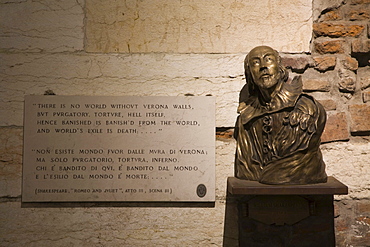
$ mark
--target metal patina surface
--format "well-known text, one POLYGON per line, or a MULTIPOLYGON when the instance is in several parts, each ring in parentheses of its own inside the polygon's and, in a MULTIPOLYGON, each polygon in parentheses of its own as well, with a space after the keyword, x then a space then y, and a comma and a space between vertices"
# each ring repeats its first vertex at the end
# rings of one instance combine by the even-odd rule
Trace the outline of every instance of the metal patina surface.
POLYGON ((326 113, 322 106, 312 97, 303 93, 301 77, 299 75, 290 80, 288 72, 281 64, 281 59, 277 51, 267 46, 258 46, 250 51, 244 62, 245 67, 246 83, 240 93, 238 111, 239 115, 236 122, 235 131, 235 137, 237 141, 237 146, 235 164, 235 174, 237 178, 255 181, 267 184, 307 184, 322 183, 327 181, 327 176, 325 172, 325 166, 319 146, 321 137, 326 121, 326 113))

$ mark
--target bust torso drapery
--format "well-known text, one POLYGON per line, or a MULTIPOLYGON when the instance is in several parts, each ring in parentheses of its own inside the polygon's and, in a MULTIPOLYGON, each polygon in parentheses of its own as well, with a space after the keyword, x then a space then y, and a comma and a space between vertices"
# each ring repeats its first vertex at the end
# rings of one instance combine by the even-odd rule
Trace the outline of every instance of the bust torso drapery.
POLYGON ((326 182, 325 165, 319 148, 321 135, 326 122, 326 114, 322 106, 314 99, 308 95, 302 93, 302 83, 300 77, 296 77, 292 80, 288 80, 287 71, 281 67, 279 54, 271 48, 263 46, 255 48, 246 56, 246 71, 247 83, 241 92, 238 111, 240 114, 236 123, 235 136, 237 143, 235 166, 235 176, 242 179, 253 180, 269 184, 305 184, 326 182))

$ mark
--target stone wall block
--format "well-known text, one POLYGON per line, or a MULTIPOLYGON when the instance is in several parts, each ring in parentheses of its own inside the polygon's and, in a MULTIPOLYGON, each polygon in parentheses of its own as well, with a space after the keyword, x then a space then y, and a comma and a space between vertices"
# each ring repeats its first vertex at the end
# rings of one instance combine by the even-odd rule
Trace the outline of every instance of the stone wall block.
POLYGON ((352 203, 350 203, 346 204, 341 201, 337 202, 335 200, 334 205, 334 209, 335 227, 336 231, 343 232, 349 231, 351 227, 351 223, 354 221, 351 218, 353 215, 352 203))
POLYGON ((356 105, 351 105, 349 106, 349 110, 351 118, 350 130, 355 133, 357 132, 362 133, 360 132, 366 133, 370 132, 370 123, 369 119, 370 115, 370 105, 366 104, 354 104, 356 105))
POLYGON ((0 48, 3 49, 13 51, 38 52, 74 52, 83 50, 84 28, 84 5, 83 1, 67 0, 61 2, 57 0, 41 0, 39 1, 3 1, 0 5, 0 16, 1 30, 4 35, 0 35, 0 48))
POLYGON ((309 46, 312 30, 312 0, 298 0, 294 2, 287 0, 282 0, 277 4, 272 4, 268 1, 250 1, 236 2, 221 0, 214 0, 211 7, 206 1, 198 1, 188 2, 168 0, 146 1, 114 1, 86 0, 86 48, 87 52, 122 53, 148 53, 152 52, 173 53, 232 53, 245 52, 262 43, 272 46, 279 51, 296 52, 309 51, 309 46), (274 22, 265 22, 255 21, 266 19, 266 13, 274 17, 274 22), (273 30, 275 31, 266 33, 259 30, 273 30))
POLYGON ((362 98, 364 103, 370 102, 370 92, 362 92, 362 98))
POLYGON ((217 126, 234 127, 239 92, 245 83, 243 67, 244 54, 136 54, 132 55, 110 54, 37 54, 32 53, 24 56, 20 54, 0 54, 2 65, 0 69, 2 85, 4 90, 0 91, 0 97, 4 102, 0 107, 0 114, 8 117, 0 119, 0 126, 14 125, 23 126, 23 105, 24 95, 31 94, 42 95, 48 88, 58 95, 160 95, 182 96, 189 93, 198 96, 203 96, 210 94, 217 97, 217 126))
POLYGON ((0 114, 9 117, 5 118, 0 118, 0 126, 8 126, 10 125, 23 126, 23 102, 25 94, 43 95, 46 89, 51 89, 56 95, 85 95, 108 96, 123 96, 127 95, 146 96, 185 96, 185 94, 191 94, 197 96, 204 96, 210 94, 216 97, 216 126, 221 127, 233 127, 237 116, 237 107, 240 89, 246 82, 241 78, 185 78, 129 78, 131 79, 108 77, 89 79, 40 78, 26 77, 12 77, 4 86, 6 92, 0 92, 0 97, 6 94, 5 100, 11 98, 11 100, 0 105, 0 114))
POLYGON ((363 68, 359 68, 357 72, 357 79, 359 80, 362 91, 363 90, 370 87, 370 69, 367 67, 361 67, 363 68))
POLYGON ((344 53, 345 51, 345 44, 344 40, 331 40, 327 41, 314 41, 314 47, 317 52, 321 54, 327 54, 344 53))
POLYGON ((354 232, 355 232, 354 236, 351 237, 352 243, 355 246, 367 246, 370 242, 370 217, 368 216, 357 216, 356 218, 355 216, 355 221, 352 227, 354 228, 354 232))
POLYGON ((323 79, 304 79, 303 82, 303 90, 306 91, 316 91, 325 92, 329 92, 331 88, 331 84, 330 81, 323 79))
POLYGON ((328 100, 318 100, 319 103, 323 105, 324 109, 327 111, 332 111, 337 109, 337 105, 336 101, 335 101, 331 99, 326 99, 328 100))
POLYGON ((325 36, 333 38, 346 37, 357 37, 362 33, 366 26, 362 25, 338 24, 334 24, 328 23, 324 22, 326 23, 314 23, 313 26, 313 30, 314 34, 318 37, 321 36, 325 36))
POLYGON ((22 128, 8 127, 1 127, 0 130, 0 193, 0 197, 16 197, 20 196, 21 192, 22 161, 22 152, 23 130, 22 128))
POLYGON ((216 133, 216 138, 220 139, 221 140, 225 140, 232 139, 234 134, 234 130, 232 129, 227 129, 225 130, 217 130, 216 133))
POLYGON ((338 73, 339 77, 340 78, 338 83, 339 89, 341 92, 348 93, 352 93, 355 91, 356 87, 356 74, 352 71, 344 69, 339 69, 338 73))
POLYGON ((336 246, 340 247, 353 246, 368 246, 369 240, 369 222, 370 216, 368 212, 364 214, 357 209, 363 207, 369 207, 370 201, 366 199, 365 200, 359 201, 341 200, 343 201, 334 202, 335 214, 336 243, 336 246))
POLYGON ((357 40, 353 40, 351 46, 352 52, 357 53, 365 53, 370 52, 370 40, 355 39, 357 40))
POLYGON ((0 203, 1 219, 2 224, 1 233, 1 246, 51 246, 55 247, 74 246, 164 246, 222 246, 223 238, 223 224, 225 203, 216 202, 213 208, 205 207, 201 208, 181 207, 142 207, 133 205, 132 207, 93 207, 79 206, 72 208, 65 207, 47 208, 23 208, 20 202, 0 203))
POLYGON ((315 21, 320 18, 319 17, 323 15, 327 12, 331 10, 335 10, 340 9, 340 8, 343 4, 343 0, 320 0, 318 1, 313 1, 313 13, 314 21, 315 21))
POLYGON ((370 0, 351 0, 350 3, 351 5, 362 4, 369 4, 370 2, 370 0))
POLYGON ((358 68, 358 61, 356 59, 349 56, 347 56, 341 61, 344 68, 352 71, 356 71, 358 68))
POLYGON ((320 16, 319 21, 319 22, 334 21, 342 20, 343 19, 343 15, 340 10, 339 8, 335 8, 337 9, 332 9, 324 14, 320 16))
POLYGON ((328 115, 326 125, 324 131, 322 135, 321 140, 323 143, 327 142, 338 141, 342 141, 349 140, 350 135, 349 132, 348 123, 346 115, 344 112, 336 112, 334 113, 328 113, 328 115))
MULTIPOLYGON (((370 198, 370 191, 367 189, 370 185, 370 181, 368 178, 368 174, 370 174, 370 168, 369 164, 370 156, 370 143, 368 140, 364 140, 360 137, 351 137, 349 142, 343 141, 325 143, 320 146, 326 166, 326 171, 329 176, 333 176, 343 183, 347 185, 349 189, 349 193, 348 196, 340 196, 341 199, 347 198, 356 199, 366 199, 370 198)), ((348 115, 348 124, 350 124, 350 120, 348 115)), ((331 112, 333 113, 327 112, 334 115, 337 113, 331 112)))
POLYGON ((356 210, 357 214, 363 215, 365 216, 369 216, 370 218, 370 200, 366 200, 362 202, 358 202, 356 210))
POLYGON ((88 54, 84 53, 34 54, 20 55, 22 54, 0 54, 0 60, 2 64, 0 71, 4 76, 29 76, 54 79, 54 78, 77 79, 115 78, 126 79, 144 79, 146 80, 155 78, 159 79, 168 78, 226 78, 230 81, 230 78, 244 76, 244 59, 247 52, 239 54, 137 54, 88 54))
POLYGON ((362 5, 354 7, 353 7, 347 11, 346 12, 346 19, 350 21, 358 21, 369 20, 370 18, 370 6, 369 4, 367 5, 362 5))
POLYGON ((326 71, 330 69, 334 69, 334 68, 336 64, 336 57, 334 56, 322 56, 318 57, 314 57, 313 59, 315 64, 315 67, 314 68, 322 72, 326 71))
POLYGON ((292 69, 292 71, 301 71, 299 72, 306 70, 308 67, 313 65, 313 61, 311 57, 307 56, 290 56, 284 55, 286 56, 282 56, 282 65, 289 69, 292 69))

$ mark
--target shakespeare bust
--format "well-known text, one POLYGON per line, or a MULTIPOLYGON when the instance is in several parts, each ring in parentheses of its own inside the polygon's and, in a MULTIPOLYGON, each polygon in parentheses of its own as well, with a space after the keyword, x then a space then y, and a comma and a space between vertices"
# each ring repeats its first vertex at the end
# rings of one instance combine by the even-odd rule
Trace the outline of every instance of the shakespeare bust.
POLYGON ((265 184, 305 184, 322 183, 327 181, 327 176, 325 172, 325 166, 320 149, 320 140, 326 121, 326 113, 322 106, 312 97, 303 93, 301 77, 299 75, 290 80, 288 72, 281 64, 281 59, 277 51, 267 46, 260 46, 251 50, 244 60, 246 83, 240 93, 238 111, 239 115, 236 121, 234 136, 237 144, 235 163, 235 177, 242 179, 258 181, 265 184))

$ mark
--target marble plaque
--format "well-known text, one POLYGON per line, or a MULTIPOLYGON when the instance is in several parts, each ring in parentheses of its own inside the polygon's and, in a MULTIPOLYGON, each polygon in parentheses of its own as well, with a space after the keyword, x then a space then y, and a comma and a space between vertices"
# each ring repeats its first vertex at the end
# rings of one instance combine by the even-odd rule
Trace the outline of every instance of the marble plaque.
POLYGON ((144 201, 180 201, 209 202, 215 200, 215 97, 129 96, 51 96, 25 96, 22 202, 29 202, 144 201))

